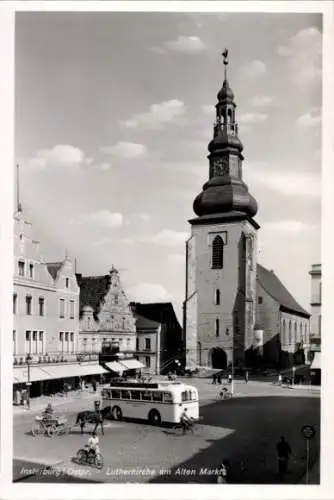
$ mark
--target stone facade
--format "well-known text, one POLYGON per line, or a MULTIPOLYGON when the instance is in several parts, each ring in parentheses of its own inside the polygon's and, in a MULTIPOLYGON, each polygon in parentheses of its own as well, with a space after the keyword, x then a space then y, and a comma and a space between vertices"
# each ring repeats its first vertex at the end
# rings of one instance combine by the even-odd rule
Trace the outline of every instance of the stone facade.
POLYGON ((165 326, 158 323, 136 314, 137 339, 136 344, 136 358, 146 367, 146 371, 156 375, 160 374, 161 360, 161 339, 163 335, 162 331, 165 326))
POLYGON ((227 363, 232 362, 234 350, 234 360, 243 360, 244 352, 253 344, 253 333, 255 320, 256 268, 256 228, 248 221, 243 220, 239 222, 224 222, 212 224, 192 224, 192 236, 187 245, 187 275, 188 279, 187 296, 185 300, 187 341, 186 349, 187 355, 187 365, 192 366, 200 360, 202 365, 212 366, 213 349, 219 348, 223 350, 226 355, 227 363), (212 269, 212 241, 218 233, 224 239, 224 261, 222 269, 212 269), (219 290, 220 299, 218 305, 215 297, 219 290))
POLYGON ((119 272, 113 267, 109 275, 98 277, 83 277, 78 274, 78 280, 81 292, 80 303, 80 349, 84 352, 100 352, 103 341, 109 341, 118 342, 121 352, 134 352, 136 347, 136 321, 120 279, 119 272), (98 301, 97 299, 101 284, 105 287, 98 301), (85 290, 89 292, 86 297, 84 293, 85 290))
POLYGON ((57 264, 57 273, 54 277, 49 273, 49 268, 42 255, 39 241, 34 239, 32 226, 30 222, 25 221, 22 212, 18 212, 14 218, 14 273, 13 296, 13 310, 14 316, 13 345, 14 362, 24 359, 26 355, 30 354, 37 358, 46 354, 54 356, 62 355, 63 351, 73 352, 77 350, 79 323, 78 311, 79 307, 79 289, 76 282, 72 261, 68 258, 57 264), (64 300, 64 317, 60 318, 60 300, 64 300), (64 332, 64 342, 62 347, 59 342, 59 332, 64 332), (65 343, 65 331, 68 335, 65 343))

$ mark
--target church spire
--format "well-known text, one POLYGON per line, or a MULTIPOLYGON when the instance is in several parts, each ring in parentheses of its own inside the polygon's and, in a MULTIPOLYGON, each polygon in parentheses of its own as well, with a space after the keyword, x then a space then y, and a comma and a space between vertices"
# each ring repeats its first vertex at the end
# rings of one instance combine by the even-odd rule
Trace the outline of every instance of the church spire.
POLYGON ((222 53, 224 68, 224 80, 222 86, 217 95, 218 102, 215 106, 216 110, 216 118, 213 128, 213 138, 208 146, 209 153, 208 157, 209 163, 209 180, 203 187, 203 191, 194 201, 194 211, 198 216, 238 211, 251 216, 255 215, 257 211, 257 204, 254 198, 248 193, 248 189, 242 178, 243 146, 238 136, 238 125, 236 119, 236 105, 234 99, 234 94, 227 79, 227 70, 229 63, 229 53, 226 48, 222 53))

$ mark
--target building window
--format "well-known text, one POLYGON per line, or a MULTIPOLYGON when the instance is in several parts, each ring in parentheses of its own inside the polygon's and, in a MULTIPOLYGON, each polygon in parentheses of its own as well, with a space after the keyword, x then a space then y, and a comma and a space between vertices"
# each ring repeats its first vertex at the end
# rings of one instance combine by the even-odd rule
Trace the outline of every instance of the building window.
POLYGON ((44 316, 44 299, 45 298, 41 297, 39 299, 39 316, 44 316))
POLYGON ((13 314, 16 314, 17 312, 17 294, 15 294, 17 293, 13 294, 13 314))
POLYGON ((31 278, 32 280, 33 276, 33 270, 34 268, 33 264, 30 264, 29 267, 29 278, 31 278))
POLYGON ((145 338, 145 350, 151 350, 151 339, 149 338, 145 338))
POLYGON ((20 261, 19 260, 18 265, 19 276, 24 276, 25 274, 25 265, 24 261, 20 261))
POLYGON ((30 341, 30 334, 31 332, 30 331, 26 331, 26 341, 30 341))
POLYGON ((258 304, 263 304, 263 298, 264 297, 260 296, 258 298, 258 304))
POLYGON ((290 319, 289 324, 289 336, 288 340, 289 344, 292 344, 292 324, 290 319))
POLYGON ((91 317, 87 317, 87 326, 89 330, 91 326, 91 317))
POLYGON ((25 351, 26 353, 30 353, 31 351, 31 331, 26 331, 26 340, 25 351))
POLYGON ((218 317, 215 321, 215 329, 216 337, 219 337, 220 333, 220 323, 218 317))
POLYGON ((114 296, 115 304, 118 304, 119 303, 119 299, 118 295, 116 295, 114 296))
POLYGON ((286 343, 286 323, 284 319, 283 322, 283 330, 282 339, 283 343, 286 343))
POLYGON ((125 330, 125 318, 122 318, 122 329, 125 330))
POLYGON ((68 342, 68 338, 69 336, 68 332, 65 332, 65 342, 68 342))
POLYGON ((139 349, 139 338, 136 338, 136 351, 140 350, 139 349))
POLYGON ((220 305, 220 291, 218 288, 215 293, 215 305, 220 305))
POLYGON ((74 334, 72 331, 70 334, 70 341, 73 342, 74 340, 74 334))
POLYGON ((151 366, 151 360, 150 356, 145 356, 145 363, 147 368, 150 368, 151 366))
POLYGON ((39 334, 39 352, 42 353, 44 352, 43 339, 43 331, 40 331, 39 334))
POLYGON ((294 327, 294 340, 293 340, 295 344, 297 341, 297 322, 295 322, 294 327))
POLYGON ((27 315, 31 315, 32 313, 32 297, 30 296, 26 296, 26 313, 27 315))
POLYGON ((302 323, 300 323, 300 342, 303 343, 303 334, 302 323))
POLYGON ((66 288, 69 288, 69 278, 66 278, 65 280, 65 284, 66 288))
POLYGON ((37 331, 33 331, 33 353, 36 354, 37 354, 38 350, 37 339, 37 331))
POLYGON ((65 316, 65 301, 64 299, 60 299, 60 318, 64 318, 65 316))
POLYGON ((87 338, 84 338, 83 341, 83 351, 86 352, 87 350, 87 338))
POLYGON ((224 244, 222 239, 218 234, 214 239, 212 245, 212 269, 222 269, 223 267, 223 254, 224 244))
POLYGON ((70 302, 70 319, 74 319, 74 307, 75 303, 72 299, 70 302))

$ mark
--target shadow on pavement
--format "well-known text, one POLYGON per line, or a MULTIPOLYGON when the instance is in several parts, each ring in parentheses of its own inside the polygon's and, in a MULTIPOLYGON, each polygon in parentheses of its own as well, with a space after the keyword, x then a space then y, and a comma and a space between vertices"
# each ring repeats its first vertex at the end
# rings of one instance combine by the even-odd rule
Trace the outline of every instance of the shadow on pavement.
MULTIPOLYGON (((217 403, 209 404, 201 408, 202 425, 205 433, 205 426, 217 426, 235 431, 218 440, 206 440, 210 445, 183 462, 175 466, 168 472, 160 474, 149 482, 154 483, 166 482, 173 483, 183 482, 206 483, 216 483, 216 476, 209 472, 219 467, 223 459, 228 459, 231 465, 229 482, 236 484, 279 484, 277 467, 276 444, 283 434, 292 448, 292 455, 285 481, 286 484, 297 484, 305 473, 306 442, 301 433, 302 425, 315 425, 316 435, 310 444, 310 467, 317 462, 320 452, 320 399, 311 397, 303 396, 285 398, 279 397, 266 397, 237 398, 217 403)), ((187 436, 180 436, 181 440, 187 436)))

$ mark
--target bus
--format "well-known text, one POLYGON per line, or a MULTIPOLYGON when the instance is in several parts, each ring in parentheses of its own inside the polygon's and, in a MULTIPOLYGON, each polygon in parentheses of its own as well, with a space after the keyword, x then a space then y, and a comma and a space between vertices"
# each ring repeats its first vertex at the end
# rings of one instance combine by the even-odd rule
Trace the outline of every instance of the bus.
POLYGON ((110 387, 104 387, 101 393, 102 405, 102 409, 107 418, 111 418, 115 420, 122 420, 122 418, 142 419, 147 420, 152 424, 157 425, 164 423, 178 423, 184 409, 187 408, 187 412, 189 416, 195 419, 199 419, 199 402, 198 391, 196 387, 178 382, 163 382, 149 383, 112 382, 110 387))

